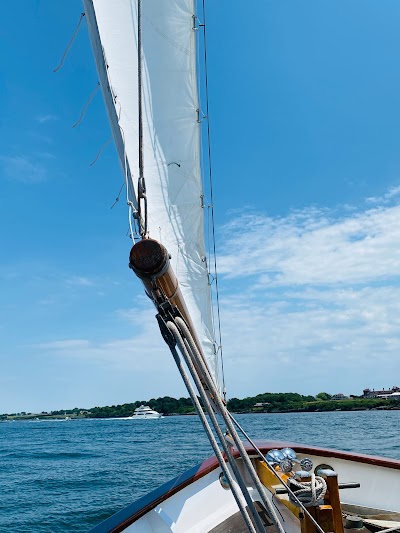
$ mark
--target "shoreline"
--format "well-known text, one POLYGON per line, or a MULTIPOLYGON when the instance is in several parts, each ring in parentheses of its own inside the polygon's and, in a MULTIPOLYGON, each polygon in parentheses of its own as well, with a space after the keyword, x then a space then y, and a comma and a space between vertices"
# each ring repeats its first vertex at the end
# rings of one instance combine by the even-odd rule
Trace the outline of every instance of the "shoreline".
MULTIPOLYGON (((370 408, 366 407, 364 408, 360 407, 348 409, 334 408, 336 409, 317 409, 313 410, 309 409, 294 409, 275 411, 256 411, 252 410, 240 411, 232 411, 232 414, 238 415, 247 414, 259 415, 262 414, 290 414, 299 413, 303 414, 314 413, 351 412, 372 411, 393 411, 400 410, 400 407, 392 406, 379 406, 370 408)), ((35 422, 39 421, 43 422, 58 421, 62 421, 66 422, 74 420, 123 420, 127 417, 119 416, 114 417, 106 416, 75 416, 72 414, 66 417, 62 416, 48 415, 37 415, 13 416, 9 416, 1 420, 0 421, 4 423, 19 421, 31 421, 35 422)), ((173 416, 178 416, 182 417, 187 416, 197 416, 196 412, 190 413, 173 413, 165 414, 160 418, 167 418, 173 416)))

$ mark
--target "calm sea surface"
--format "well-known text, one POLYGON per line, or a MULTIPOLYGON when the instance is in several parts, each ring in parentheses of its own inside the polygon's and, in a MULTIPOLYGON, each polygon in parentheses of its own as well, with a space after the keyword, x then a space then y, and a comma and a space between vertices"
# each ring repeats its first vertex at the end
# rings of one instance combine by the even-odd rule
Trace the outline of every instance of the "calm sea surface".
MULTIPOLYGON (((97 420, 43 421, 0 423, 0 532, 53 532, 85 532, 111 514, 211 455, 211 448, 196 417, 168 417, 157 420, 97 420)), ((400 459, 400 438, 399 433, 400 411, 364 411, 324 413, 238 415, 237 419, 253 438, 283 439, 400 459)))

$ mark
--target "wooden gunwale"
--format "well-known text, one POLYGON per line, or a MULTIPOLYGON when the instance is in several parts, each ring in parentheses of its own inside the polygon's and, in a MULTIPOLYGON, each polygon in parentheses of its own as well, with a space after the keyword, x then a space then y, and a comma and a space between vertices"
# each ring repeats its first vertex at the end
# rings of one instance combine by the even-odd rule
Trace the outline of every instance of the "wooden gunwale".
MULTIPOLYGON (((201 463, 190 469, 119 511, 92 529, 90 533, 119 533, 164 501, 184 488, 218 468, 219 464, 214 455, 201 463)), ((263 440, 254 442, 263 454, 273 448, 292 447, 296 452, 324 457, 330 457, 392 469, 400 470, 400 460, 373 456, 351 452, 293 443, 286 441, 271 441, 263 440)), ((250 456, 255 456, 254 450, 249 443, 244 445, 250 456)), ((234 449, 234 457, 239 456, 238 452, 234 449)))

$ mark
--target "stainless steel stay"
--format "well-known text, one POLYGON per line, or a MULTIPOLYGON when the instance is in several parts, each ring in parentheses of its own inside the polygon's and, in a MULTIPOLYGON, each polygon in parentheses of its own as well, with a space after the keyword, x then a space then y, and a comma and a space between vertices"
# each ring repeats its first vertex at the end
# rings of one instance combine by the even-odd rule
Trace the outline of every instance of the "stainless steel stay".
POLYGON ((204 427, 207 435, 224 473, 247 526, 251 532, 263 533, 265 530, 235 459, 230 448, 232 440, 239 453, 243 466, 258 492, 260 499, 279 533, 285 533, 283 528, 249 457, 231 419, 228 411, 211 376, 182 295, 180 291, 178 282, 170 264, 168 252, 162 244, 150 238, 144 238, 132 247, 130 255, 130 267, 142 281, 148 295, 153 301, 158 311, 157 318, 162 335, 169 347, 204 427), (204 413, 177 351, 178 347, 203 403, 204 413), (241 493, 239 493, 213 434, 212 428, 216 433, 229 465, 241 493), (227 431, 229 440, 225 436, 217 419, 217 415, 221 417, 227 431), (242 496, 247 504, 248 512, 245 507, 242 496), (206 419, 205 412, 209 417, 211 423, 206 419))
MULTIPOLYGON (((175 346, 170 345, 170 349, 180 373, 188 391, 215 454, 243 517, 250 532, 263 532, 264 529, 252 502, 246 486, 242 482, 241 477, 238 473, 237 468, 233 461, 231 467, 241 491, 238 491, 227 465, 223 457, 208 421, 180 358, 175 346), (243 503, 242 498, 243 494, 249 507, 251 513, 255 520, 257 529, 255 529, 248 512, 243 503)), ((183 341, 180 336, 179 331, 173 323, 168 323, 167 327, 173 335, 177 343, 183 351, 182 354, 186 364, 190 369, 193 377, 192 368, 193 366, 190 361, 190 357, 186 349, 183 345, 183 341)), ((224 449, 225 453, 230 453, 228 445, 224 449)), ((203 396, 201 395, 203 402, 204 402, 203 396)), ((222 435, 222 441, 224 440, 222 435)))
MULTIPOLYGON (((280 533, 285 533, 283 528, 270 501, 266 495, 264 487, 260 481, 252 463, 236 430, 232 423, 229 413, 223 402, 200 353, 185 321, 181 317, 177 317, 166 324, 174 339, 184 359, 203 402, 204 409, 209 416, 213 427, 218 436, 221 445, 226 455, 228 463, 232 470, 255 523, 256 531, 264 532, 265 528, 258 514, 253 501, 248 491, 245 480, 236 465, 236 461, 231 452, 231 444, 225 437, 216 416, 216 411, 223 420, 243 462, 243 465, 257 489, 261 500, 267 510, 270 517, 280 533)), ((214 438, 208 421, 200 405, 195 409, 197 409, 211 443, 210 435, 214 438)), ((254 530, 253 526, 249 527, 246 510, 239 505, 240 510, 250 531, 254 530)), ((225 472, 225 460, 218 453, 217 457, 224 472, 225 472)), ((179 363, 178 367, 187 387, 187 383, 182 373, 179 363)), ((193 401, 194 391, 188 389, 193 401)), ((171 351, 175 350, 175 346, 170 346, 171 351)), ((234 487, 227 478, 231 488, 234 487)))

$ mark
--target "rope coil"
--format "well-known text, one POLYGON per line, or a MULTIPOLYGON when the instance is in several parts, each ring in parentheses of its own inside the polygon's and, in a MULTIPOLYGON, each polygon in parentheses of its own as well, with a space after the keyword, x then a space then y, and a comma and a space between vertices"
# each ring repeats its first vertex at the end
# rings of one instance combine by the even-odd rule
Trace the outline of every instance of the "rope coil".
POLYGON ((294 505, 299 506, 298 502, 299 501, 306 507, 315 506, 318 502, 324 498, 327 490, 326 480, 319 476, 315 476, 315 474, 311 474, 311 480, 300 482, 292 478, 291 477, 289 485, 298 500, 297 502, 289 492, 289 499, 294 505))

